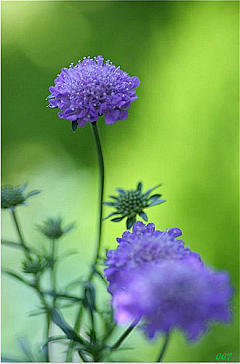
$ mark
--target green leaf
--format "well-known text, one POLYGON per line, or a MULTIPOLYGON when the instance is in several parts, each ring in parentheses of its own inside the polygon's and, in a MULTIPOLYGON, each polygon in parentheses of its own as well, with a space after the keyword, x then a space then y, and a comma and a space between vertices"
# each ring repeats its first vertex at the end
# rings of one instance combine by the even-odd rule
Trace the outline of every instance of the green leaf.
POLYGON ((116 188, 116 191, 120 193, 120 194, 124 194, 125 192, 126 191, 120 188, 116 188))
POLYGON ((80 343, 84 345, 85 343, 84 339, 81 338, 64 320, 61 316, 59 312, 55 309, 53 309, 51 313, 51 317, 53 322, 65 333, 68 338, 69 339, 80 343))
POLYGON ((144 197, 146 197, 154 190, 162 185, 162 183, 159 184, 153 187, 148 190, 147 191, 144 195, 144 197))
POLYGON ((72 131, 75 132, 76 132, 78 125, 77 121, 72 121, 72 131))
POLYGON ((31 311, 30 311, 28 315, 30 317, 37 316, 43 314, 47 313, 46 312, 46 308, 43 307, 37 310, 31 311))
MULTIPOLYGON (((3 239, 1 241, 2 245, 4 245, 15 248, 19 249, 23 249, 23 247, 21 243, 18 243, 3 239)), ((30 249, 28 248, 24 249, 27 250, 29 253, 30 251, 30 249)))
POLYGON ((119 199, 115 196, 111 195, 109 197, 115 200, 117 200, 119 199))
POLYGON ((115 222, 119 222, 123 220, 124 218, 124 216, 122 216, 120 217, 111 219, 111 221, 115 222))
MULTIPOLYGON (((15 358, 3 356, 1 358, 1 362, 23 362, 27 361, 25 359, 15 358)), ((28 360, 27 362, 29 362, 28 360)))
POLYGON ((30 362, 36 362, 36 359, 32 351, 32 349, 29 343, 26 339, 22 338, 23 339, 19 339, 18 342, 23 352, 26 356, 27 360, 30 362))
POLYGON ((48 343, 51 342, 62 340, 67 340, 69 339, 65 336, 61 335, 56 335, 58 336, 53 336, 49 337, 45 343, 42 347, 42 351, 45 353, 46 352, 48 347, 48 343))
POLYGON ((127 229, 130 229, 136 221, 136 217, 131 217, 133 218, 128 218, 126 223, 127 229))
POLYGON ((148 201, 152 201, 150 200, 154 201, 158 199, 163 195, 160 194, 155 194, 151 196, 150 196, 148 200, 148 201))
POLYGON ((58 256, 56 259, 56 261, 59 261, 70 256, 75 254, 79 254, 79 252, 75 250, 69 250, 67 251, 66 251, 58 256))
POLYGON ((85 289, 85 303, 90 310, 90 311, 94 311, 96 309, 95 302, 96 295, 94 287, 91 282, 85 282, 85 284, 84 284, 86 288, 85 289))
POLYGON ((12 277, 25 284, 31 287, 33 287, 33 284, 30 282, 26 280, 22 277, 20 276, 16 273, 6 270, 2 270, 2 273, 12 277))
POLYGON ((142 190, 142 184, 140 181, 137 186, 137 190, 141 192, 142 190))
POLYGON ((41 191, 39 190, 34 190, 30 192, 29 192, 26 197, 27 198, 29 198, 37 195, 41 193, 41 191))
POLYGON ((154 206, 160 204, 164 202, 166 202, 166 200, 158 200, 156 201, 155 201, 149 204, 148 206, 154 206))
POLYGON ((143 221, 144 219, 147 223, 148 219, 148 218, 145 212, 141 211, 143 212, 141 212, 138 214, 142 217, 143 221))
POLYGON ((111 206, 115 206, 115 203, 113 202, 103 202, 104 205, 111 206))
POLYGON ((102 219, 103 220, 105 220, 112 216, 119 214, 117 212, 113 212, 107 215, 107 216, 102 219))
POLYGON ((65 290, 70 290, 74 288, 79 286, 84 283, 84 279, 83 281, 82 277, 79 277, 79 278, 71 282, 65 286, 65 290))

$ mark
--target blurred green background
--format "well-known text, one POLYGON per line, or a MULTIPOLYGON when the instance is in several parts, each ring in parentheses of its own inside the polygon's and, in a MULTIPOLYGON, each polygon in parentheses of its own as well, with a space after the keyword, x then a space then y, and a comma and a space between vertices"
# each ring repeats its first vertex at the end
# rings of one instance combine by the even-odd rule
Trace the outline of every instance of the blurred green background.
MULTIPOLYGON (((29 206, 18 208, 27 243, 37 246, 47 246, 47 242, 34 227, 48 216, 64 216, 66 222, 77 221, 77 229, 60 242, 60 249, 77 248, 80 254, 70 257, 59 269, 59 281, 63 285, 75 277, 83 276, 92 258, 96 235, 98 178, 97 159, 89 125, 72 134, 69 122, 58 119, 56 110, 46 109, 48 90, 60 69, 85 56, 101 54, 128 72, 139 77, 142 83, 137 91, 139 98, 131 107, 129 119, 107 127, 101 119, 99 125, 103 139, 106 168, 106 183, 105 196, 113 193, 115 187, 134 188, 140 179, 146 189, 163 181, 161 191, 167 203, 148 210, 149 221, 155 223, 159 229, 181 227, 184 240, 191 249, 200 253, 206 264, 229 271, 236 290, 233 321, 229 326, 216 325, 196 344, 189 345, 181 333, 175 331, 164 361, 215 361, 217 353, 232 353, 231 361, 238 361, 238 220, 238 2, 33 2, 2 2, 2 183, 22 184, 28 181, 30 189, 42 189, 42 195, 31 200, 29 206)), ((28 317, 29 312, 39 303, 34 293, 5 275, 2 280, 2 350, 4 354, 19 355, 18 337, 26 337, 33 345, 41 340, 43 317, 28 317)), ((116 354, 114 358, 129 361, 154 361, 162 341, 161 337, 149 344, 139 331, 129 337, 127 344, 137 349, 116 354)), ((104 225, 103 245, 109 248, 116 247, 116 238, 125 230, 125 224, 106 221, 104 225)), ((2 266, 16 270, 20 268, 21 252, 2 247, 2 266)), ((5 238, 17 240, 8 211, 2 211, 2 233, 5 238)), ((64 310, 64 316, 72 324, 75 310, 64 310)), ((56 360, 61 358, 61 350, 56 350, 56 360)), ((104 213, 110 212, 110 208, 106 207, 104 213)))

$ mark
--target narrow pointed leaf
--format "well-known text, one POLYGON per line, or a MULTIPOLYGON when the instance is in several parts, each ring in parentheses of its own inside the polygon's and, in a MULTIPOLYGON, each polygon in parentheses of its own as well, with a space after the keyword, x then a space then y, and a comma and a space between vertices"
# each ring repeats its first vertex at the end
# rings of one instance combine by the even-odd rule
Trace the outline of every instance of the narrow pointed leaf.
POLYGON ((102 219, 103 220, 105 220, 112 216, 119 214, 117 212, 113 212, 107 215, 107 216, 102 219))
POLYGON ((1 357, 1 362, 23 362, 27 361, 25 362, 31 362, 29 361, 24 360, 26 359, 14 358, 4 356, 1 357))
POLYGON ((124 216, 122 216, 120 217, 111 219, 111 221, 115 222, 119 222, 123 220, 124 218, 124 216))
POLYGON ((141 192, 142 190, 142 184, 140 181, 137 186, 137 190, 141 192))
POLYGON ((52 336, 48 338, 46 343, 42 346, 42 351, 45 352, 47 351, 48 344, 49 342, 53 342, 63 340, 68 340, 68 338, 67 337, 62 335, 57 335, 59 336, 52 336))
POLYGON ((143 221, 144 219, 147 223, 148 219, 148 218, 145 212, 141 211, 143 212, 141 212, 138 214, 142 217, 143 221))
POLYGON ((30 317, 37 316, 43 314, 44 314, 46 313, 46 309, 45 308, 41 308, 38 310, 32 311, 27 315, 30 317))
POLYGON ((35 196, 41 193, 41 191, 39 190, 34 190, 30 192, 29 192, 26 197, 28 198, 31 197, 35 196))
POLYGON ((124 190, 120 188, 116 188, 116 191, 120 193, 121 194, 125 193, 125 190, 124 190))
POLYGON ((152 202, 158 199, 163 195, 159 194, 155 194, 151 196, 150 196, 148 200, 148 201, 152 201, 152 202))
POLYGON ((146 197, 154 190, 162 185, 162 183, 159 184, 153 187, 148 190, 147 191, 144 195, 146 197))
POLYGON ((84 344, 84 340, 65 322, 59 313, 56 309, 53 309, 51 313, 51 317, 53 322, 60 328, 61 328, 68 338, 68 339, 84 344))
POLYGON ((166 202, 166 200, 158 200, 156 201, 155 201, 149 204, 148 206, 154 206, 160 204, 164 202, 166 202))
POLYGON ((115 200, 119 199, 115 196, 111 195, 110 195, 109 197, 115 200))
POLYGON ((32 286, 32 284, 33 283, 29 282, 22 277, 15 273, 7 270, 2 270, 2 273, 12 277, 25 284, 29 286, 32 286))
POLYGON ((115 206, 115 203, 113 202, 103 202, 104 205, 113 206, 115 206))
POLYGON ((130 229, 136 221, 136 217, 131 217, 133 218, 128 218, 126 223, 127 229, 130 229))
POLYGON ((75 132, 76 132, 78 125, 77 121, 72 121, 72 131, 75 132))

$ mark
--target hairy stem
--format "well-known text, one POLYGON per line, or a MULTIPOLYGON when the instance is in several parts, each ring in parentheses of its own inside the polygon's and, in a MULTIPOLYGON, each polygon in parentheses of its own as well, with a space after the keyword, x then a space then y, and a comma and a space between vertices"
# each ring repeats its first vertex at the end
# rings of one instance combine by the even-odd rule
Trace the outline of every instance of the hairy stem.
POLYGON ((156 361, 157 362, 162 362, 163 358, 167 348, 169 341, 170 335, 168 332, 165 336, 164 344, 163 345, 159 355, 156 361))
MULTIPOLYGON (((99 200, 99 208, 98 227, 98 231, 96 248, 92 266, 95 266, 97 262, 99 256, 101 245, 102 226, 103 206, 104 181, 104 163, 101 142, 98 128, 97 123, 91 123, 92 131, 97 151, 99 166, 100 181, 99 200)), ((78 311, 74 327, 75 332, 79 332, 81 322, 83 313, 83 305, 81 304, 78 311)), ((70 342, 67 353, 66 362, 72 361, 73 351, 73 346, 74 346, 73 342, 70 342)), ((94 275, 94 269, 91 269, 87 281, 91 282, 94 275)))

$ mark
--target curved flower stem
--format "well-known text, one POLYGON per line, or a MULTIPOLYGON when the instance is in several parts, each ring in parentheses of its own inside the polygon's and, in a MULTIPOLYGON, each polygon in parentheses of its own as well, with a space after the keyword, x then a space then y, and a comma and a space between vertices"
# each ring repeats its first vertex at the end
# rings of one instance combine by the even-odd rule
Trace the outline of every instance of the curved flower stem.
POLYGON ((167 333, 165 337, 164 343, 160 353, 156 361, 157 362, 162 362, 162 360, 166 351, 169 341, 170 335, 170 333, 167 333))
POLYGON ((20 239, 21 245, 24 251, 26 258, 29 258, 30 257, 29 252, 29 250, 26 245, 21 231, 19 223, 17 218, 16 213, 14 209, 11 209, 11 211, 14 222, 15 225, 20 239))
POLYGON ((111 351, 112 351, 120 347, 120 346, 123 342, 136 326, 138 324, 139 320, 139 317, 138 319, 135 319, 131 324, 124 332, 115 343, 111 347, 111 351))
MULTIPOLYGON (((99 164, 100 184, 99 199, 99 213, 98 232, 96 249, 92 267, 96 265, 98 259, 101 246, 102 224, 102 216, 103 204, 104 182, 104 163, 101 142, 98 127, 96 121, 95 123, 91 123, 93 135, 97 151, 98 158, 99 164)), ((78 333, 80 326, 81 322, 83 313, 83 305, 81 304, 77 315, 74 327, 74 331, 78 333)), ((67 353, 66 362, 72 361, 73 349, 74 343, 70 342, 67 353)), ((95 270, 92 268, 89 274, 87 281, 90 283, 93 278, 95 270)))

